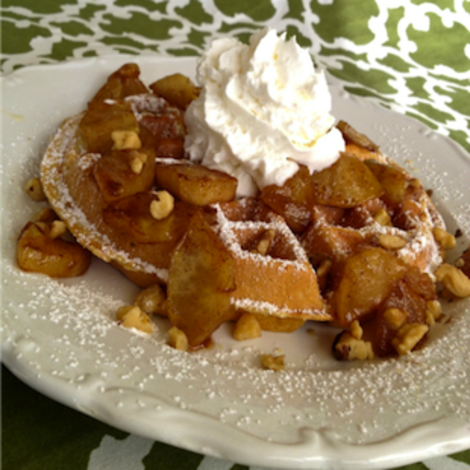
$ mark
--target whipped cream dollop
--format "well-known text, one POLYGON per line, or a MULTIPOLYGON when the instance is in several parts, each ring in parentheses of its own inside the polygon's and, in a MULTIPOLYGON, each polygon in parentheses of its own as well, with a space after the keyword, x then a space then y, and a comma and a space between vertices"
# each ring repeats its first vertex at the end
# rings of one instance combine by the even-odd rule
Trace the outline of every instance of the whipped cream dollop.
POLYGON ((345 143, 339 130, 334 127, 334 118, 331 114, 331 96, 323 72, 316 72, 308 50, 300 47, 293 38, 286 42, 285 34, 278 35, 272 28, 266 28, 252 35, 248 46, 233 38, 216 39, 199 61, 197 69, 197 80, 203 88, 200 96, 188 107, 185 117, 187 132, 185 147, 190 159, 201 163, 208 167, 226 172, 238 179, 237 197, 252 196, 267 185, 275 184, 280 186, 298 170, 300 164, 306 165, 311 173, 321 170, 333 164, 345 148, 345 143))

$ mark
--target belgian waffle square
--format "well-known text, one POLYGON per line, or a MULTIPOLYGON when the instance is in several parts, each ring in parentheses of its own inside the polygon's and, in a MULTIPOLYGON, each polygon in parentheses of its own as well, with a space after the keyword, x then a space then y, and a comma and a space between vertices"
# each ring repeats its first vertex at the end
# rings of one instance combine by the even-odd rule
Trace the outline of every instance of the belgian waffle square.
POLYGON ((237 310, 258 314, 286 318, 308 319, 320 321, 330 321, 331 317, 324 309, 323 301, 319 291, 316 275, 301 245, 282 218, 266 209, 258 209, 254 201, 249 199, 234 203, 214 205, 217 215, 217 230, 220 237, 231 253, 235 262, 235 275, 236 289, 232 295, 232 300, 237 310))

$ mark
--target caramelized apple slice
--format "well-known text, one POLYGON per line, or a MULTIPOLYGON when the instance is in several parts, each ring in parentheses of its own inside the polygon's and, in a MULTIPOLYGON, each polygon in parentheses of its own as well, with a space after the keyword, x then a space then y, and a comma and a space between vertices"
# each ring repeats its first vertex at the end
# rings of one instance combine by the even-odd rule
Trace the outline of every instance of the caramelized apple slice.
POLYGON ((335 294, 334 300, 339 326, 348 327, 356 319, 360 320, 370 314, 387 298, 398 281, 403 278, 408 268, 406 264, 393 254, 381 248, 365 248, 347 259, 340 277, 338 288, 335 294))
POLYGON ((174 251, 170 267, 167 291, 168 295, 169 315, 171 323, 185 333, 191 346, 195 347, 204 343, 221 324, 234 317, 234 308, 231 303, 231 292, 235 290, 234 267, 234 262, 228 250, 206 221, 201 213, 197 212, 193 217, 186 233, 181 242, 174 251))
POLYGON ((116 228, 120 231, 127 234, 128 237, 140 243, 155 243, 179 240, 185 232, 188 226, 190 220, 196 209, 195 207, 182 202, 177 201, 169 216, 160 220, 156 220, 151 214, 150 207, 153 200, 158 200, 157 194, 153 192, 147 192, 145 193, 139 193, 110 204, 103 212, 103 218, 107 224, 116 228))
POLYGON ((165 77, 157 81, 150 85, 150 88, 155 94, 164 98, 171 104, 179 107, 185 110, 189 104, 199 96, 200 89, 195 86, 188 77, 178 73, 173 75, 165 77))
POLYGON ((112 132, 116 130, 139 132, 137 120, 128 103, 120 102, 113 103, 101 102, 97 102, 93 107, 89 107, 82 119, 79 125, 79 133, 86 145, 87 151, 91 153, 103 153, 109 150, 113 147, 112 132))
POLYGON ((379 148, 376 144, 369 139, 366 135, 360 133, 347 123, 341 120, 338 123, 336 127, 340 130, 343 136, 347 143, 352 143, 360 147, 375 153, 379 148))
POLYGON ((156 115, 152 115, 148 114, 141 117, 140 121, 141 127, 141 131, 151 135, 154 143, 153 145, 156 157, 182 158, 184 154, 184 135, 185 133, 183 115, 168 111, 168 114, 156 115))
POLYGON ((155 151, 156 157, 165 157, 178 159, 183 158, 184 154, 184 138, 166 138, 162 139, 159 139, 155 147, 155 151))
POLYGON ((313 189, 313 196, 316 203, 345 208, 353 207, 380 196, 383 194, 383 189, 378 180, 364 163, 352 154, 343 153, 335 164, 320 172, 312 175, 313 189))
POLYGON ((175 164, 157 164, 156 169, 156 181, 158 185, 182 201, 199 206, 207 205, 218 202, 226 202, 234 199, 237 187, 237 180, 229 175, 219 171, 210 169, 198 164, 193 164, 189 162, 182 162, 175 164))
POLYGON ((313 194, 312 179, 307 167, 301 165, 296 174, 287 180, 283 186, 269 185, 262 190, 261 197, 262 201, 285 219, 290 228, 296 232, 300 233, 304 231, 310 223, 312 215, 313 199, 313 194))
POLYGON ((408 185, 408 181, 403 172, 390 165, 380 163, 374 160, 366 160, 365 163, 379 181, 385 192, 383 196, 384 201, 394 207, 398 207, 403 200, 408 185))
POLYGON ((49 228, 47 224, 43 222, 28 222, 21 232, 17 246, 17 259, 19 267, 23 270, 29 272, 35 272, 47 275, 54 278, 63 278, 79 276, 87 270, 91 260, 91 253, 80 246, 78 243, 65 241, 60 238, 51 238, 49 228))
POLYGON ((137 193, 146 191, 150 189, 154 181, 155 159, 153 151, 148 149, 141 149, 139 150, 113 150, 106 152, 93 168, 93 174, 96 181, 106 202, 110 203, 137 193))
POLYGON ((128 96, 146 93, 148 93, 148 88, 139 80, 140 70, 137 64, 133 63, 123 64, 122 67, 110 75, 105 85, 98 91, 89 104, 89 106, 93 106, 106 100, 121 100, 128 96))

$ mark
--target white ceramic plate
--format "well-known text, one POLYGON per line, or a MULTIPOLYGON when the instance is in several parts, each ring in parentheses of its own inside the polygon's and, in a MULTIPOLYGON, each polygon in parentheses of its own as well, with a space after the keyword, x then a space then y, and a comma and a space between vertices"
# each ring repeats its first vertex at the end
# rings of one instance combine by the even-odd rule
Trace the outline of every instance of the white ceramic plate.
MULTIPOLYGON (((178 71, 194 77, 195 60, 146 57, 137 59, 117 56, 23 69, 2 79, 3 96, 2 109, 2 272, 3 304, 2 339, 3 361, 19 378, 46 395, 116 427, 176 446, 246 464, 291 468, 374 468, 396 466, 470 447, 470 299, 445 306, 453 321, 437 329, 425 349, 407 357, 371 363, 343 364, 332 359, 329 350, 334 332, 313 324, 293 334, 263 334, 263 339, 242 343, 233 342, 226 324, 214 336, 217 347, 189 355, 165 346, 167 325, 163 319, 156 334, 149 338, 120 328, 110 318, 121 304, 130 303, 138 290, 110 267, 96 259, 86 276, 70 280, 55 280, 19 271, 15 263, 15 243, 22 226, 42 205, 29 201, 22 188, 27 179, 38 174, 39 161, 50 137, 63 119, 80 111, 109 74, 129 59, 139 62, 146 83, 178 71), (259 369, 259 353, 281 351, 287 355, 287 370, 277 373, 259 369), (314 328, 316 336, 307 333, 306 328, 314 328)), ((444 137, 432 134, 420 123, 343 93, 338 84, 332 86, 334 113, 368 135, 432 189, 452 231, 458 226, 470 234, 470 160, 464 151, 444 137)), ((469 240, 461 237, 456 255, 469 240)))

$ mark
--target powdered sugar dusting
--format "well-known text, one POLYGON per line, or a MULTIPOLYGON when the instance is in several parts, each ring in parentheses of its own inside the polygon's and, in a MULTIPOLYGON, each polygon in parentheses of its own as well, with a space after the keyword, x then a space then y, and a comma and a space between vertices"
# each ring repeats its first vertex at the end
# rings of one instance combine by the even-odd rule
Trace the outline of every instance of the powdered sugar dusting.
MULTIPOLYGON (((166 346, 167 320, 155 319, 159 327, 153 337, 141 337, 121 328, 111 319, 116 307, 132 301, 136 288, 109 267, 97 262, 85 277, 66 281, 59 281, 18 271, 14 258, 16 237, 27 216, 39 208, 21 192, 21 184, 30 176, 36 176, 38 160, 49 132, 53 132, 56 123, 53 119, 44 132, 46 114, 42 123, 35 119, 29 102, 21 110, 17 99, 12 110, 27 117, 19 130, 4 133, 2 169, 3 192, 18 204, 2 205, 3 238, 2 279, 3 297, 1 326, 3 361, 25 380, 61 401, 114 425, 152 438, 198 451, 245 461, 254 458, 245 449, 256 449, 255 456, 264 456, 293 468, 299 461, 321 467, 324 461, 364 462, 365 454, 371 467, 378 467, 391 455, 406 454, 409 459, 429 452, 444 453, 460 450, 469 445, 470 399, 470 300, 443 305, 449 321, 438 325, 427 347, 406 357, 364 364, 344 364, 331 360, 328 347, 335 332, 313 323, 290 335, 265 333, 260 340, 239 344, 230 338, 230 324, 225 324, 214 336, 215 348, 190 354, 181 353, 166 346), (261 353, 286 354, 287 370, 277 373, 261 370, 258 359, 261 353), (309 328, 315 328, 315 338, 306 333, 309 328)), ((395 158, 412 159, 419 171, 421 180, 435 191, 435 199, 443 210, 448 227, 470 231, 468 172, 470 167, 459 155, 448 151, 445 158, 457 163, 444 174, 444 164, 422 145, 423 136, 409 137, 406 125, 391 125, 380 109, 367 110, 378 134, 377 142, 390 142, 386 151, 395 158)), ((68 81, 56 79, 55 84, 69 90, 68 81)), ((457 252, 469 241, 461 236, 457 252)), ((439 148, 439 138, 433 141, 433 147, 439 148)))

